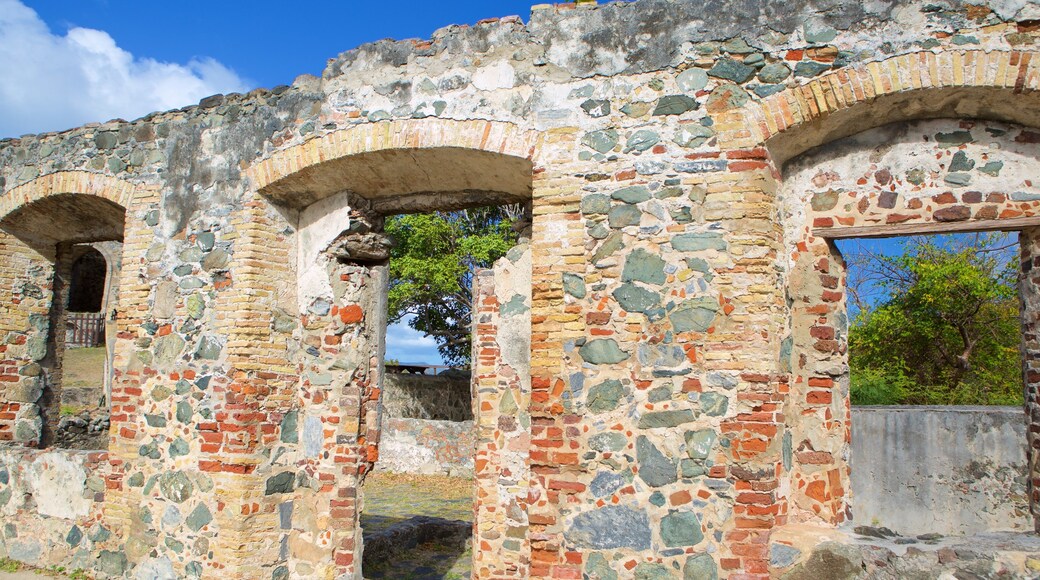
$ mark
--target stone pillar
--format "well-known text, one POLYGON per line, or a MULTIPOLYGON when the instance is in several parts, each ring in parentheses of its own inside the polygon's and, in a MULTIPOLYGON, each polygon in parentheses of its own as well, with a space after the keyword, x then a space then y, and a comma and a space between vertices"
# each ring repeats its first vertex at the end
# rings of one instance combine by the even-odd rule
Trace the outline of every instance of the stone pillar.
POLYGON ((530 466, 531 417, 528 410, 531 396, 530 361, 531 327, 531 249, 525 244, 514 248, 491 268, 478 271, 473 283, 472 384, 476 444, 475 457, 475 513, 473 548, 474 578, 528 578, 530 574, 531 545, 528 513, 530 466))
POLYGON ((1020 313, 1022 329, 1022 357, 1025 405, 1028 443, 1027 448, 1029 501, 1036 531, 1040 534, 1040 228, 1031 228, 1020 231, 1019 238, 1021 252, 1019 282, 1020 313))

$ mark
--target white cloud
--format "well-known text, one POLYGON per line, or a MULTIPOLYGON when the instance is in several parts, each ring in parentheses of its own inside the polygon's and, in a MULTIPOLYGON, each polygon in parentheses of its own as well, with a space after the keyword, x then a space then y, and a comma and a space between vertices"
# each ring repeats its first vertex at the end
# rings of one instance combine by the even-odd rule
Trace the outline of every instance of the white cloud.
POLYGON ((386 358, 397 360, 403 363, 443 364, 443 360, 437 350, 436 340, 413 329, 408 325, 409 316, 401 321, 387 327, 386 338, 386 358))
POLYGON ((185 64, 167 63, 144 57, 137 57, 119 47, 106 31, 73 27, 63 36, 52 33, 35 12, 17 0, 0 0, 0 137, 67 129, 89 122, 109 120, 113 118, 134 119, 150 112, 177 108, 196 103, 202 98, 217 93, 241 92, 249 89, 248 83, 224 65, 210 58, 194 59, 185 64))

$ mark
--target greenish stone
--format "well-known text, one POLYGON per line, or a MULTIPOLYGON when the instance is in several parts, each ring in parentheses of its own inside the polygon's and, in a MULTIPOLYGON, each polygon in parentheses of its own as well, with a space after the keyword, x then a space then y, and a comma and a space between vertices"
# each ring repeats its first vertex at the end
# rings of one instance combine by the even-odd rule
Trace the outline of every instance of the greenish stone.
POLYGON ((837 35, 837 31, 833 28, 826 26, 811 26, 807 23, 803 28, 806 42, 812 44, 819 44, 828 43, 834 40, 837 35))
POLYGON ((204 335, 199 342, 199 344, 194 354, 194 358, 198 360, 215 360, 220 357, 223 347, 219 340, 212 336, 208 335, 204 335))
POLYGON ((685 432, 684 437, 686 445, 686 453, 692 459, 707 459, 717 439, 717 433, 711 429, 691 431, 685 432))
POLYGON ((588 558, 585 565, 585 570, 584 577, 589 579, 602 580, 618 580, 618 575, 610 566, 609 562, 603 554, 598 552, 594 552, 588 558))
POLYGON ((523 314, 529 312, 530 309, 525 302, 526 298, 520 294, 515 294, 500 307, 500 312, 503 317, 509 317, 523 314))
POLYGON ((756 70, 754 67, 748 66, 736 60, 727 57, 717 60, 714 66, 709 70, 707 74, 714 77, 732 81, 736 83, 743 83, 750 79, 754 74, 756 70))
POLYGON ((212 522, 213 518, 210 511, 205 504, 200 503, 185 519, 185 523, 192 532, 197 532, 207 525, 212 522))
POLYGON ((137 472, 128 477, 128 486, 136 488, 144 486, 144 478, 143 473, 137 472))
POLYGON ((620 399, 628 394, 620 381, 616 380, 608 380, 590 388, 586 400, 586 406, 592 413, 601 413, 611 411, 618 407, 620 399))
POLYGON ((949 173, 944 177, 944 181, 948 184, 954 186, 961 187, 969 185, 971 182, 971 175, 967 173, 949 173))
POLYGON ((743 38, 738 36, 728 40, 722 44, 721 49, 724 52, 734 54, 747 54, 756 52, 756 49, 748 44, 743 38))
POLYGON ((637 281, 657 285, 664 284, 667 278, 664 270, 666 263, 661 257, 642 248, 637 248, 631 252, 626 259, 621 278, 623 282, 630 282, 637 281))
POLYGON ((628 359, 630 355, 622 351, 614 339, 595 339, 587 342, 579 348, 579 353, 583 360, 591 364, 615 364, 628 359))
POLYGON ((703 89, 707 86, 708 78, 707 73, 701 69, 697 68, 690 68, 677 75, 676 82, 679 88, 685 92, 692 93, 703 89))
POLYGON ((764 84, 760 85, 757 85, 752 88, 754 93, 760 98, 764 98, 782 91, 785 89, 785 85, 781 84, 764 84))
POLYGON ((661 140, 659 134, 651 130, 645 129, 636 131, 627 139, 624 151, 625 153, 636 152, 641 152, 649 149, 658 143, 661 140))
POLYGON ((672 389, 666 386, 658 387, 651 390, 647 393, 648 401, 651 403, 656 403, 666 401, 670 399, 672 395, 672 389))
POLYGON ((659 491, 654 491, 650 496, 648 500, 651 504, 657 507, 662 507, 666 502, 664 495, 659 491))
POLYGON ((192 294, 186 301, 187 312, 189 317, 196 320, 201 318, 205 310, 205 303, 202 297, 197 294, 192 294))
POLYGON ((951 43, 958 46, 974 44, 979 44, 979 41, 977 37, 970 35, 956 34, 951 39, 951 43))
POLYGON ((157 338, 153 344, 153 357, 156 365, 161 367, 168 366, 182 353, 185 345, 184 339, 179 334, 170 334, 157 338))
POLYGON ((188 499, 194 493, 194 487, 186 474, 180 471, 174 471, 161 474, 158 479, 159 487, 162 494, 165 498, 177 503, 182 503, 188 499))
POLYGON ((633 571, 633 575, 634 580, 673 580, 674 576, 671 571, 666 565, 658 563, 640 562, 633 571))
POLYGON ((4 506, 8 504, 12 496, 12 490, 10 487, 6 487, 2 490, 0 490, 0 506, 4 506))
POLYGON ((190 451, 189 443, 178 437, 171 444, 169 450, 170 457, 172 458, 189 455, 190 451))
POLYGON ((655 103, 649 102, 633 102, 625 105, 620 109, 622 113, 630 117, 635 118, 643 117, 649 113, 655 103))
POLYGON ((118 141, 117 134, 111 131, 106 131, 104 132, 100 132, 95 135, 94 142, 98 149, 112 149, 117 145, 118 141))
POLYGON ((107 164, 108 169, 113 173, 119 173, 125 171, 127 167, 127 163, 121 159, 116 157, 111 157, 113 158, 108 159, 107 164))
POLYGON ((176 406, 176 419, 182 423, 187 423, 191 420, 193 413, 191 405, 186 401, 179 401, 176 406))
POLYGON ((680 473, 682 478, 691 478, 700 477, 706 474, 707 470, 704 466, 704 461, 700 460, 682 459, 680 462, 680 473))
POLYGON ((729 399, 724 395, 716 393, 709 392, 701 394, 699 399, 701 410, 705 415, 712 416, 722 416, 727 412, 729 399))
POLYGON ((177 381, 175 387, 175 391, 177 395, 184 395, 188 393, 193 389, 191 383, 183 379, 177 381))
POLYGON ((669 315, 674 330, 678 332, 706 332, 712 325, 716 317, 718 310, 717 302, 713 299, 705 297, 689 300, 683 303, 669 315))
POLYGON ((726 251, 727 247, 727 243, 723 238, 721 233, 713 232, 704 232, 702 233, 689 233, 676 235, 672 237, 671 244, 674 250, 684 252, 690 252, 708 250, 726 251))
POLYGON ((158 444, 155 440, 148 443, 141 445, 138 450, 139 456, 146 457, 153 459, 161 459, 161 454, 158 448, 158 444))
POLYGON ((969 171, 974 168, 975 164, 974 160, 969 159, 964 151, 957 151, 954 155, 949 166, 948 171, 953 172, 958 172, 969 171))
POLYGON ((586 146, 600 153, 606 153, 612 150, 619 142, 619 136, 618 131, 611 129, 589 132, 583 137, 581 143, 586 146))
POLYGON ((281 422, 280 429, 280 442, 293 444, 298 443, 298 411, 292 410, 285 414, 281 422))
POLYGON ((511 389, 505 389, 505 390, 500 400, 499 407, 500 413, 505 416, 511 416, 515 415, 519 408, 515 398, 511 389))
POLYGON ((610 209, 610 197, 604 194, 589 194, 582 198, 580 206, 581 212, 587 215, 606 214, 610 209))
POLYGON ((642 429, 665 428, 676 427, 683 424, 693 422, 696 418, 692 410, 686 409, 679 410, 671 410, 651 412, 647 412, 642 415, 639 420, 638 427, 642 429))
POLYGON ((695 148, 704 144, 715 135, 714 129, 698 124, 686 124, 679 128, 673 141, 679 146, 687 148, 695 148))
POLYGON ((832 65, 811 61, 801 61, 796 64, 794 71, 794 77, 811 78, 817 76, 830 69, 832 65))
POLYGON ((624 449, 627 445, 627 439, 624 434, 614 431, 610 431, 595 435, 589 438, 589 444, 590 448, 596 451, 607 452, 616 452, 624 449))
POLYGON ((174 268, 174 274, 178 276, 185 276, 190 275, 193 271, 193 267, 189 264, 183 264, 174 268))
POLYGON ((611 198, 629 204, 636 204, 650 199, 651 195, 646 186, 630 186, 616 191, 611 194, 611 198))
POLYGON ((184 547, 183 543, 173 538, 174 537, 167 536, 164 540, 164 545, 175 553, 179 554, 183 552, 184 547))
POLYGON ((999 176, 1000 171, 1003 167, 1003 162, 999 161, 990 161, 977 170, 981 172, 995 177, 999 176))
POLYGON ((684 511, 674 511, 662 518, 661 523, 661 539, 667 547, 681 547, 697 545, 704 539, 700 522, 695 513, 684 511))
POLYGON ((230 255, 225 251, 217 249, 207 254, 202 262, 202 266, 205 271, 210 272, 222 270, 226 268, 230 260, 230 255))
POLYGON ((270 495, 290 492, 294 489, 295 475, 291 472, 282 472, 267 479, 265 487, 265 495, 270 495))
POLYGON ((162 401, 168 398, 173 395, 173 391, 169 388, 164 385, 158 385, 152 389, 151 394, 150 393, 151 398, 157 402, 162 401))
POLYGON ((793 338, 788 335, 781 343, 779 358, 780 370, 783 372, 791 372, 792 368, 791 357, 793 345, 793 338))
POLYGON ((79 527, 74 524, 66 536, 66 542, 70 547, 74 547, 78 545, 83 538, 83 534, 79 527))
POLYGON ((907 181, 915 185, 920 185, 924 182, 925 178, 925 174, 923 170, 919 168, 911 169, 907 174, 907 181))
POLYGON ((824 192, 815 192, 809 200, 814 211, 828 211, 836 207, 839 200, 839 193, 832 189, 830 189, 824 192))
MULTIPOLYGON (((181 252, 178 257, 181 261, 188 262, 199 262, 203 257, 203 252, 196 247, 192 247, 181 252)), ((183 274, 178 275, 183 275, 190 274, 192 270, 190 266, 184 265, 185 266, 177 266, 183 274)))
POLYGON ((688 558, 684 567, 683 574, 683 580, 718 580, 717 565, 713 557, 709 554, 699 554, 688 558))
POLYGON ((47 342, 45 336, 33 335, 27 342, 27 353, 30 359, 34 361, 39 361, 45 358, 47 353, 47 342))
POLYGON ((653 195, 657 199, 669 199, 681 196, 683 193, 683 188, 676 186, 671 186, 660 189, 653 195))
POLYGON ((694 99, 685 95, 668 95, 660 98, 652 114, 654 116, 664 116, 679 115, 692 110, 696 110, 699 106, 698 102, 694 99))
POLYGON ((793 464, 793 443, 791 431, 786 431, 782 441, 782 458, 784 469, 789 470, 793 464))
POLYGON ((618 229, 625 227, 638 225, 641 219, 642 213, 637 207, 629 205, 618 205, 610 210, 608 214, 608 223, 611 228, 618 229))
POLYGON ((122 578, 128 566, 128 562, 126 556, 121 552, 105 550, 101 550, 98 556, 97 563, 98 570, 111 577, 122 578))
POLYGON ((638 476, 648 485, 652 487, 659 487, 673 483, 678 480, 677 469, 677 464, 666 456, 644 436, 638 436, 636 444, 638 471, 638 476))
POLYGON ((576 298, 580 299, 585 297, 587 293, 586 287, 582 277, 571 273, 564 273, 562 277, 563 283, 563 288, 566 293, 576 298))
POLYGON ((596 118, 609 115, 611 111, 611 104, 609 100, 605 100, 587 99, 586 101, 582 102, 580 106, 590 117, 596 118))
POLYGON ((612 296, 625 311, 632 312, 646 313, 660 306, 660 293, 650 291, 631 283, 624 283, 612 292, 612 296))
POLYGON ((949 146, 970 143, 974 140, 970 132, 965 130, 959 130, 947 133, 940 132, 935 135, 936 141, 937 143, 949 146))
POLYGON ((623 241, 623 235, 619 232, 612 232, 600 245, 593 254, 592 259, 593 264, 594 264, 612 255, 624 246, 623 241))

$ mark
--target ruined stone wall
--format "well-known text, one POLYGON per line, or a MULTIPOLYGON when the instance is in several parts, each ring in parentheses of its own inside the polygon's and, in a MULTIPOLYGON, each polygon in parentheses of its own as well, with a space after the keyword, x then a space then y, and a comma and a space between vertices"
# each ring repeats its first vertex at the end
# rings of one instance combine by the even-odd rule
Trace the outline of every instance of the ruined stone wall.
POLYGON ((471 421, 473 417, 470 390, 470 379, 465 373, 445 375, 425 375, 402 373, 388 373, 384 380, 382 401, 385 415, 389 417, 449 421, 471 421))
MULTIPOLYGON (((1040 84, 1035 5, 1006 3, 820 3, 643 0, 624 4, 538 7, 527 24, 513 17, 440 30, 428 41, 381 41, 332 59, 321 79, 301 76, 292 86, 207 98, 196 107, 0 142, 0 231, 0 439, 36 444, 49 417, 42 386, 57 244, 124 239, 115 346, 109 487, 102 512, 109 535, 91 548, 126 554, 128 575, 169 566, 177 576, 247 578, 357 576, 362 548, 357 530, 364 475, 378 457, 385 272, 378 257, 351 255, 352 243, 379 234, 380 215, 516 201, 532 205, 530 251, 502 267, 531 271, 527 287, 486 299, 487 327, 475 331, 488 368, 475 375, 477 576, 762 578, 796 562, 769 558, 775 535, 794 521, 829 529, 847 519, 849 414, 845 384, 843 265, 825 239, 867 224, 927 227, 952 221, 982 228, 1035 226, 1031 184, 997 185, 1027 161, 1040 84), (870 130, 831 181, 816 186, 811 166, 784 163, 819 145, 870 130), (529 322, 530 348, 500 343, 494 333, 516 317, 529 322), (893 129, 874 129, 903 121, 909 139, 875 152, 893 129), (912 183, 906 157, 921 167, 922 184, 912 183)), ((1034 338, 1026 312, 1026 344, 1034 338)))

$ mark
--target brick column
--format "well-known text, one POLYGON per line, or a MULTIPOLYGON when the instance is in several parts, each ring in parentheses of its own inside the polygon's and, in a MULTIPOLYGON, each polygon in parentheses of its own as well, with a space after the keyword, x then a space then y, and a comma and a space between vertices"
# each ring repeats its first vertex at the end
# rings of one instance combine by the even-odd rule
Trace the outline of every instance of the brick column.
POLYGON ((1024 389, 1028 444, 1027 449, 1030 504, 1030 509, 1033 514, 1036 532, 1040 532, 1040 228, 1031 228, 1020 231, 1019 236, 1021 257, 1019 283, 1020 312, 1022 328, 1022 356, 1024 389))

